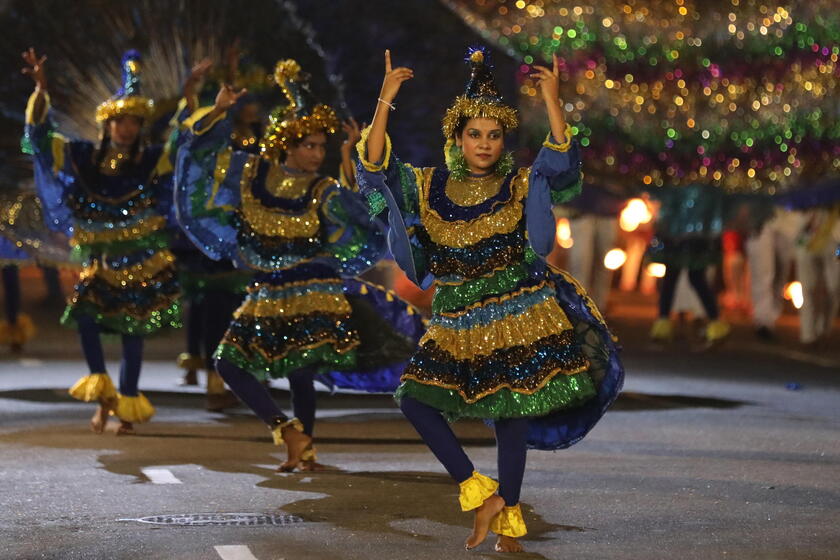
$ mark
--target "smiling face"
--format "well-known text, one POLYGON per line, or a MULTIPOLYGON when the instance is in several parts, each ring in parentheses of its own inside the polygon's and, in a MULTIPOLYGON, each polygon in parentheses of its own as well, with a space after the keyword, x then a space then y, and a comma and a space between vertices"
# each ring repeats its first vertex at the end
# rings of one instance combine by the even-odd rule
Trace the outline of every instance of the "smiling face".
POLYGON ((299 143, 288 148, 284 162, 286 166, 299 171, 314 173, 319 170, 325 158, 327 138, 325 133, 319 132, 305 136, 299 143))
POLYGON ((486 118, 472 118, 467 120, 460 132, 456 133, 456 144, 462 148, 466 162, 471 172, 475 174, 483 174, 492 171, 494 166, 501 156, 504 148, 504 130, 497 120, 486 118))
POLYGON ((108 133, 112 143, 116 146, 123 149, 127 149, 133 145, 139 137, 142 126, 142 119, 129 115, 122 115, 109 119, 107 123, 108 133))

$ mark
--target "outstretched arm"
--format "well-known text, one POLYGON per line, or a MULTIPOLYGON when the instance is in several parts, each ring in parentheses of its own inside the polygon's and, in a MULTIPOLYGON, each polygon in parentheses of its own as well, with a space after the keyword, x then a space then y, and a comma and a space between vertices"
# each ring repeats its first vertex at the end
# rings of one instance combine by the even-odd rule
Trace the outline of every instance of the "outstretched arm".
POLYGON ((552 54, 553 65, 552 70, 544 66, 536 65, 533 67, 538 70, 530 76, 537 79, 547 111, 552 135, 558 142, 562 142, 565 137, 566 131, 566 123, 563 109, 559 96, 559 61, 557 55, 552 54))
POLYGON ((366 152, 367 160, 374 163, 380 162, 383 158, 386 144, 387 121, 390 111, 395 109, 394 101, 403 82, 413 78, 413 70, 406 67, 392 68, 390 50, 385 50, 385 74, 382 87, 376 105, 374 116, 367 139, 366 152))

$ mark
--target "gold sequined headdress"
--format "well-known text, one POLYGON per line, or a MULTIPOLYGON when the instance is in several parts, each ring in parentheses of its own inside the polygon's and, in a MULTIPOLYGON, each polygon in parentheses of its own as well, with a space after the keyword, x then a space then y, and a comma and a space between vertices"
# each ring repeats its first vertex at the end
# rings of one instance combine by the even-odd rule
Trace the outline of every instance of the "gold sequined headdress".
POLYGON ((495 83, 491 68, 486 62, 486 54, 483 48, 469 50, 467 60, 471 67, 471 75, 464 95, 458 96, 453 103, 447 110, 442 121, 442 128, 445 139, 450 139, 454 138, 459 122, 465 118, 490 118, 496 120, 507 130, 515 129, 518 125, 518 117, 515 109, 504 103, 495 83))
POLYGON ((147 119, 153 114, 154 104, 152 100, 140 95, 140 82, 141 58, 139 52, 135 50, 129 50, 123 55, 121 63, 122 73, 122 84, 119 90, 110 98, 99 105, 96 110, 96 123, 102 123, 117 116, 126 115, 147 119))
POLYGON ((291 59, 279 61, 276 66, 274 77, 288 101, 288 105, 275 108, 270 115, 269 124, 260 143, 262 156, 273 159, 279 156, 280 152, 285 151, 295 140, 299 140, 310 134, 321 132, 331 134, 337 131, 339 124, 335 111, 327 105, 315 103, 299 64, 291 59))

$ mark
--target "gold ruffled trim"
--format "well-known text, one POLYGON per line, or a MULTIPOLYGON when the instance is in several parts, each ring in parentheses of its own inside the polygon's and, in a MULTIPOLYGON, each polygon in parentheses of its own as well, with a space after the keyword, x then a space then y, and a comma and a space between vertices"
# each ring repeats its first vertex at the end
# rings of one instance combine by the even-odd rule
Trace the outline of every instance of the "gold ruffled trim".
POLYGON ((442 131, 445 138, 453 138, 459 122, 462 118, 487 118, 496 120, 507 132, 518 127, 518 113, 514 108, 502 103, 496 103, 477 98, 471 98, 464 95, 456 97, 451 106, 447 109, 442 122, 442 131))
POLYGON ((516 228, 523 216, 524 206, 523 201, 529 190, 529 168, 521 168, 511 182, 512 197, 500 209, 468 221, 448 221, 431 208, 429 199, 431 188, 432 168, 425 173, 421 189, 420 214, 421 220, 432 241, 440 245, 458 248, 468 247, 494 235, 510 233, 516 228))
POLYGON ((583 299, 593 316, 602 324, 606 327, 606 321, 592 298, 588 294, 583 286, 569 273, 550 264, 548 264, 549 269, 553 272, 561 275, 564 279, 564 280, 573 285, 576 291, 583 299))
POLYGON ((333 314, 349 315, 353 310, 343 293, 332 294, 328 293, 311 293, 309 294, 274 300, 270 299, 246 299, 235 313, 234 317, 246 316, 255 317, 274 317, 279 316, 290 317, 318 312, 333 314))
POLYGON ((469 511, 479 507, 491 496, 495 494, 499 486, 497 481, 474 470, 471 477, 459 484, 460 490, 459 497, 459 501, 462 511, 469 511))
POLYGON ((317 449, 311 445, 305 449, 301 456, 301 461, 313 462, 317 462, 317 449))
POLYGON ((43 97, 43 106, 42 110, 39 114, 35 115, 35 104, 39 93, 37 90, 32 92, 28 99, 25 110, 25 124, 36 125, 42 124, 46 120, 49 108, 51 104, 49 93, 45 91, 41 92, 43 97))
POLYGON ((97 401, 101 399, 110 399, 116 397, 117 393, 112 381, 107 373, 94 373, 85 376, 78 380, 68 391, 73 398, 86 402, 97 401))
POLYGON ((141 220, 137 223, 127 227, 117 228, 100 232, 86 231, 77 228, 73 236, 70 240, 71 246, 88 245, 96 243, 109 243, 134 240, 144 237, 159 230, 164 229, 166 225, 166 218, 162 216, 153 216, 141 220))
POLYGON ((152 257, 124 269, 116 270, 104 268, 100 261, 94 261, 95 264, 85 268, 82 276, 86 278, 94 275, 102 279, 112 286, 117 287, 124 287, 140 283, 146 282, 166 269, 174 266, 175 256, 168 250, 157 251, 152 257))
POLYGON ((457 180, 450 177, 445 186, 445 192, 447 197, 455 204, 463 207, 475 206, 481 204, 499 193, 502 185, 506 178, 493 173, 493 174, 478 178, 468 177, 462 180, 457 180))
POLYGON ((550 131, 543 143, 544 147, 560 152, 564 152, 568 151, 571 145, 572 137, 572 131, 571 127, 567 123, 565 131, 565 138, 564 142, 560 143, 555 143, 551 141, 552 137, 550 131))
POLYGON ((155 409, 147 398, 141 392, 136 396, 126 396, 117 393, 117 405, 114 413, 121 421, 133 423, 141 423, 146 422, 152 418, 155 413, 155 409))
POLYGON ((196 370, 203 369, 206 364, 205 360, 199 355, 193 355, 187 352, 185 352, 178 355, 176 363, 179 368, 187 370, 196 370))
POLYGON ((23 345, 34 337, 36 333, 36 329, 34 323, 29 315, 20 313, 18 316, 15 324, 10 324, 7 320, 0 321, 0 344, 23 345))
POLYGON ((284 445, 284 439, 282 435, 282 430, 287 427, 291 427, 299 432, 303 433, 303 426, 298 418, 292 418, 271 428, 274 445, 279 446, 284 445))
POLYGON ((555 299, 548 299, 533 306, 523 313, 504 317, 485 325, 476 326, 468 329, 453 329, 438 325, 432 325, 420 341, 421 346, 430 341, 434 341, 439 348, 449 353, 457 360, 473 359, 478 356, 487 356, 497 350, 518 346, 528 346, 543 338, 570 330, 572 326, 565 313, 555 299))
POLYGON ((490 529, 493 533, 514 538, 522 537, 527 534, 527 528, 521 510, 520 504, 509 507, 505 507, 492 520, 490 529))
MULTIPOLYGON (((46 120, 51 103, 49 93, 43 92, 43 107, 41 113, 37 115, 35 113, 35 103, 37 96, 37 92, 33 92, 28 99, 25 112, 25 123, 33 125, 40 125, 46 120)), ((67 139, 56 131, 52 131, 51 135, 51 152, 53 163, 53 172, 56 173, 63 168, 65 159, 65 147, 67 143, 67 139)))
POLYGON ((213 128, 216 124, 227 116, 227 112, 225 111, 220 114, 210 122, 204 123, 204 126, 199 126, 199 122, 212 112, 214 106, 208 106, 197 109, 190 117, 188 117, 184 122, 183 126, 191 130, 197 136, 203 135, 213 128))
POLYGON ((128 97, 117 99, 110 99, 100 104, 96 109, 95 117, 98 124, 118 116, 125 115, 138 117, 142 119, 147 119, 152 116, 154 109, 154 103, 151 99, 139 96, 128 96, 128 97))
POLYGON ((361 132, 361 137, 356 146, 359 159, 365 169, 370 172, 378 172, 389 167, 392 153, 392 147, 391 140, 388 134, 385 135, 385 151, 382 163, 378 164, 371 162, 367 159, 367 144, 369 135, 371 130, 371 126, 366 126, 361 132))
POLYGON ((245 164, 242 177, 241 188, 241 212, 244 219, 255 232, 265 236, 289 238, 314 238, 320 233, 321 223, 318 213, 321 203, 322 192, 336 182, 332 179, 325 176, 312 190, 310 203, 304 212, 300 214, 291 214, 279 209, 271 209, 264 206, 253 194, 251 190, 251 184, 256 173, 257 164, 254 159, 245 164))

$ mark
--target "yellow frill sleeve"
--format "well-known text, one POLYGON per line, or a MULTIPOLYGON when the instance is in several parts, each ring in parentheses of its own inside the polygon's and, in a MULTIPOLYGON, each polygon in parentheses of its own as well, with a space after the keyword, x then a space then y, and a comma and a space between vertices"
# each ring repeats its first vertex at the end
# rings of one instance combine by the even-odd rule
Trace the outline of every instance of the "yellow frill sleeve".
POLYGON ((523 536, 527 533, 527 528, 522 515, 520 505, 509 507, 504 507, 493 519, 491 523, 491 531, 496 534, 516 538, 523 536))
POLYGON ((472 476, 466 480, 460 483, 460 489, 459 500, 462 511, 469 511, 477 508, 483 504, 485 500, 494 494, 497 490, 499 485, 497 481, 480 473, 477 471, 473 471, 472 476))
POLYGON ((370 172, 378 172, 389 167, 392 149, 390 137, 386 133, 385 140, 385 152, 381 163, 376 163, 370 162, 367 158, 367 142, 371 129, 371 125, 363 129, 361 133, 361 138, 356 146, 360 161, 366 170, 370 172))
POLYGON ((553 139, 550 132, 543 143, 543 146, 550 149, 561 152, 565 152, 569 150, 571 143, 573 134, 572 133, 572 128, 567 124, 565 132, 565 137, 563 143, 557 143, 552 141, 553 139))
POLYGON ((69 390, 69 394, 75 399, 87 402, 103 399, 110 399, 116 397, 116 390, 108 374, 106 373, 93 373, 85 376, 78 380, 69 390))

